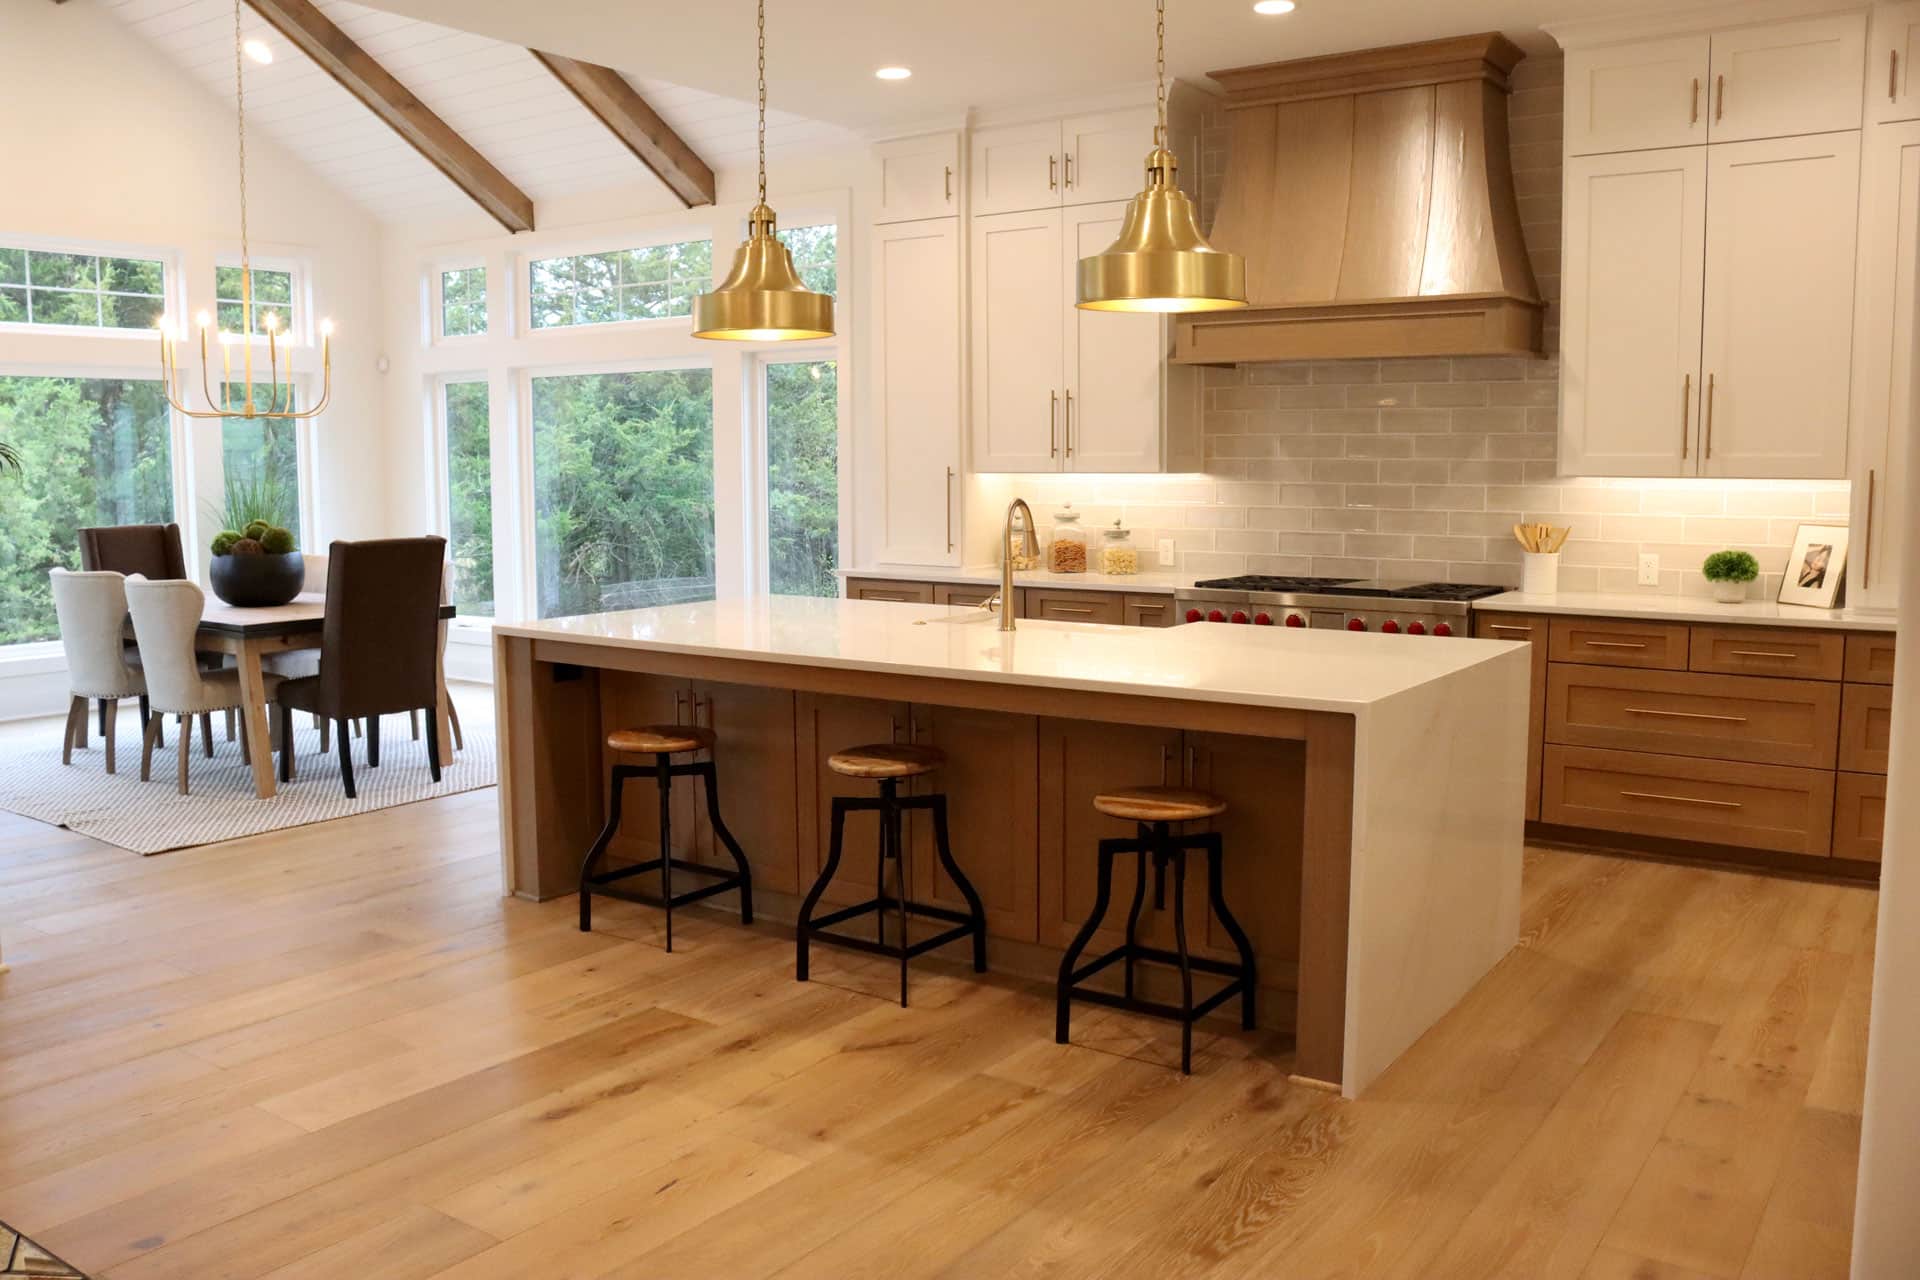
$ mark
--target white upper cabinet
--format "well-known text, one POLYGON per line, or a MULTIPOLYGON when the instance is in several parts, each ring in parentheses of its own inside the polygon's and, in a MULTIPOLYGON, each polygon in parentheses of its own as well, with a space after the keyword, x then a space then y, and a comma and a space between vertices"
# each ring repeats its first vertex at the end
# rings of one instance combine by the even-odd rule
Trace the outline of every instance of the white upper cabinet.
POLYGON ((949 566, 959 564, 963 494, 961 468, 963 385, 961 248, 959 218, 936 218, 874 226, 871 280, 872 400, 879 445, 880 560, 892 563, 949 566))
POLYGON ((1704 148, 1677 148, 1657 151, 1573 158, 1566 166, 1565 258, 1563 267, 1561 472, 1568 475, 1673 476, 1696 474, 1702 385, 1699 371, 1707 209, 1707 155, 1704 148))
POLYGON ((1870 48, 1867 62, 1866 89, 1869 119, 1879 123, 1920 119, 1920 78, 1914 75, 1915 60, 1920 60, 1920 2, 1876 6, 1872 12, 1870 26, 1870 48))
POLYGON ((1056 209, 979 216, 971 220, 972 432, 974 470, 989 472, 1056 471, 1063 455, 1062 298, 1059 290, 1062 256, 1062 213, 1056 209))
POLYGON ((1565 149, 1570 156, 1697 144, 1707 141, 1706 120, 1710 38, 1705 34, 1570 50, 1565 59, 1565 149))
POLYGON ((956 131, 880 143, 875 149, 879 172, 877 222, 886 223, 958 214, 960 194, 960 137, 956 131))
POLYGON ((1861 12, 1755 26, 1714 33, 1711 38, 1711 100, 1708 137, 1711 142, 1730 142, 1860 128, 1861 124, 1867 19, 1861 12))
POLYGON ((1064 213, 1064 252, 1059 290, 1064 318, 1063 466, 1065 470, 1085 472, 1148 472, 1162 469, 1163 422, 1170 407, 1176 414, 1181 406, 1167 406, 1166 381, 1194 377, 1196 370, 1168 370, 1168 324, 1158 315, 1077 309, 1077 259, 1102 252, 1118 235, 1128 204, 1124 202, 1070 209, 1064 213))
POLYGON ((1861 134, 1850 131, 1709 148, 1706 270, 1701 368, 1706 378, 1700 474, 1727 477, 1841 478, 1846 475, 1861 134))
POLYGON ((970 147, 971 212, 976 216, 1058 207, 1061 203, 1062 163, 1062 134, 1059 120, 993 127, 973 131, 970 147))
MULTIPOLYGON (((970 147, 972 213, 989 215, 1129 199, 1145 185, 1145 158, 1152 145, 1154 110, 1133 108, 1039 122, 987 127, 973 131, 970 147)), ((1182 158, 1197 166, 1197 153, 1182 158)))
MULTIPOLYGON (((1129 200, 1145 186, 1145 161, 1152 144, 1155 114, 1152 110, 1131 109, 1070 117, 1062 123, 1063 178, 1062 203, 1073 205, 1129 200)), ((1184 163, 1198 165, 1198 152, 1180 156, 1184 163)))

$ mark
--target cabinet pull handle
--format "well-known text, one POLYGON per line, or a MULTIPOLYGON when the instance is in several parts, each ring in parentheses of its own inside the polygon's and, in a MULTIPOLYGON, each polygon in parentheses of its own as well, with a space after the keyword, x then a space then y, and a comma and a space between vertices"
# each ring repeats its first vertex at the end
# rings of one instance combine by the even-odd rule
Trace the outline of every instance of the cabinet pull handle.
POLYGON ((1168 780, 1172 747, 1163 745, 1161 752, 1162 767, 1161 786, 1168 786, 1168 780))
POLYGON ((1689 456, 1689 426, 1691 391, 1691 372, 1685 375, 1683 383, 1682 410, 1682 458, 1684 462, 1689 456))
POLYGON ((1490 623, 1488 628, 1499 631, 1517 632, 1531 634, 1533 628, 1529 625, 1490 623))
POLYGON ((1745 807, 1741 803, 1649 792, 1623 790, 1619 793, 1622 797, 1655 800, 1728 809, 1739 809, 1745 807))
POLYGON ((1748 722, 1748 718, 1744 716, 1688 712, 1628 706, 1624 710, 1631 714, 1669 718, 1688 719, 1743 724, 1748 722))
POLYGON ((1790 660, 1797 660, 1800 654, 1786 651, 1770 651, 1739 649, 1729 651, 1730 655, 1735 656, 1790 660))
POLYGON ((1724 86, 1725 78, 1723 74, 1716 77, 1716 99, 1714 113, 1714 119, 1716 123, 1722 119, 1724 111, 1724 86))
POLYGON ((685 690, 676 690, 674 695, 675 703, 675 724, 681 724, 686 723, 683 714, 683 701, 687 695, 685 690))
POLYGON ((1057 174, 1058 170, 1058 157, 1050 155, 1049 160, 1049 190, 1058 190, 1057 174))
POLYGON ((1073 168, 1074 164, 1074 157, 1073 153, 1067 153, 1064 162, 1064 178, 1065 186, 1069 189, 1073 188, 1074 184, 1073 168))
POLYGON ((1897 101, 1898 93, 1898 49, 1890 50, 1889 69, 1888 94, 1889 101, 1897 101))
POLYGON ((1690 125, 1698 124, 1699 119, 1700 78, 1696 77, 1692 79, 1691 88, 1690 125))
POLYGON ((1865 542, 1862 587, 1870 586, 1872 580, 1874 515, 1876 480, 1876 471, 1870 468, 1868 475, 1865 542))
POLYGON ((953 197, 952 186, 952 177, 953 173, 952 166, 943 166, 943 177, 944 199, 950 203, 953 197))
POLYGON ((862 598, 868 600, 892 602, 910 602, 909 597, 899 593, 869 591, 863 593, 862 598))
POLYGON ((1069 388, 1065 393, 1065 437, 1066 457, 1071 458, 1074 452, 1073 419, 1073 395, 1069 388))
POLYGON ((1050 391, 1050 457, 1058 456, 1058 418, 1059 396, 1057 391, 1050 391))
POLYGON ((1092 615, 1095 611, 1092 607, 1074 606, 1059 604, 1053 604, 1046 607, 1051 612, 1086 615, 1092 615))
POLYGON ((1712 438, 1716 392, 1716 375, 1710 372, 1705 415, 1705 432, 1703 458, 1710 461, 1712 453, 1712 438))
POLYGON ((1639 642, 1616 641, 1597 639, 1590 639, 1584 642, 1590 647, 1613 648, 1643 650, 1648 647, 1646 643, 1639 642))
POLYGON ((952 532, 952 491, 955 472, 950 465, 946 470, 946 516, 947 550, 950 555, 954 550, 954 544, 952 532))

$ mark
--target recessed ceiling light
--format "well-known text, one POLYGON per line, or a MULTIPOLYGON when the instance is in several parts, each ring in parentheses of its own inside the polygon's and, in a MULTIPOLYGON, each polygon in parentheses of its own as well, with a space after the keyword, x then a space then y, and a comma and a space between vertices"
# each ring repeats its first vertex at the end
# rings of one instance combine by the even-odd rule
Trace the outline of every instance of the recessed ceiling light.
POLYGON ((1293 12, 1296 7, 1295 0, 1256 0, 1253 6, 1255 12, 1262 15, 1279 15, 1293 12))
POLYGON ((885 66, 876 70, 874 74, 879 79, 889 81, 896 81, 908 79, 913 74, 910 68, 902 66, 885 66))
POLYGON ((274 56, 272 50, 264 41, 257 39, 249 39, 244 42, 243 48, 248 57, 253 61, 261 65, 271 64, 274 56))

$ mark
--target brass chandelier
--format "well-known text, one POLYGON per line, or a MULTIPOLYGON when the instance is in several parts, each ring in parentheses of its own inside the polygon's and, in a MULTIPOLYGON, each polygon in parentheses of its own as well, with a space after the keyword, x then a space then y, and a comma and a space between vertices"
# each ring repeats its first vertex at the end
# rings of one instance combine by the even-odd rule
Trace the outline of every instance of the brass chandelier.
POLYGON ((203 392, 207 409, 190 409, 181 391, 177 347, 180 336, 167 315, 159 320, 163 390, 173 410, 189 418, 308 419, 324 411, 331 397, 330 342, 333 322, 324 319, 320 325, 322 377, 321 394, 316 403, 306 410, 295 410, 291 349, 286 353, 287 377, 284 387, 280 380, 280 320, 273 311, 262 312, 260 324, 267 336, 268 377, 265 407, 255 404, 254 353, 251 334, 254 312, 247 216, 243 50, 240 0, 234 0, 234 39, 241 248, 242 314, 240 335, 218 329, 223 381, 220 396, 215 397, 210 381, 208 338, 212 318, 204 310, 196 316, 203 392), (243 347, 241 397, 235 399, 231 346, 236 339, 243 347))
POLYGON ((1077 307, 1090 310, 1174 313, 1233 309, 1248 306, 1245 261, 1241 255, 1212 249, 1201 233, 1192 201, 1177 185, 1177 160, 1168 145, 1167 94, 1165 71, 1165 0, 1157 0, 1157 118, 1153 145, 1146 162, 1146 186, 1129 205, 1118 239, 1102 253, 1079 260, 1077 274, 1077 307))
POLYGON ((758 0, 758 201, 748 217, 749 237, 737 250, 730 274, 719 287, 693 300, 693 337, 733 341, 791 341, 834 337, 834 301, 832 296, 808 290, 796 272, 787 246, 776 237, 776 214, 766 203, 766 75, 765 0, 758 0))

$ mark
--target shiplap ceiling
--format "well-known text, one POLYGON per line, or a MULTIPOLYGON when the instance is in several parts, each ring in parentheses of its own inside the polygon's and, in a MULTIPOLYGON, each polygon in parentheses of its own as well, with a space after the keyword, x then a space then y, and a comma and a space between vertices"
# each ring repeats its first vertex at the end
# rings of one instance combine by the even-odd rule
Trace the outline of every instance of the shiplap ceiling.
MULTIPOLYGON (((660 209, 679 208, 679 202, 522 47, 339 0, 317 0, 325 14, 534 200, 635 183, 658 189, 660 209)), ((319 68, 243 6, 244 35, 265 41, 275 55, 271 65, 245 64, 248 128, 265 133, 383 221, 455 216, 475 208, 463 193, 319 68)), ((232 0, 100 0, 101 4, 228 104, 233 92, 232 0)), ((662 81, 629 76, 630 82, 707 163, 716 169, 752 162, 755 145, 754 104, 662 81)), ((849 139, 837 127, 770 110, 768 128, 769 152, 806 149, 849 139)))

